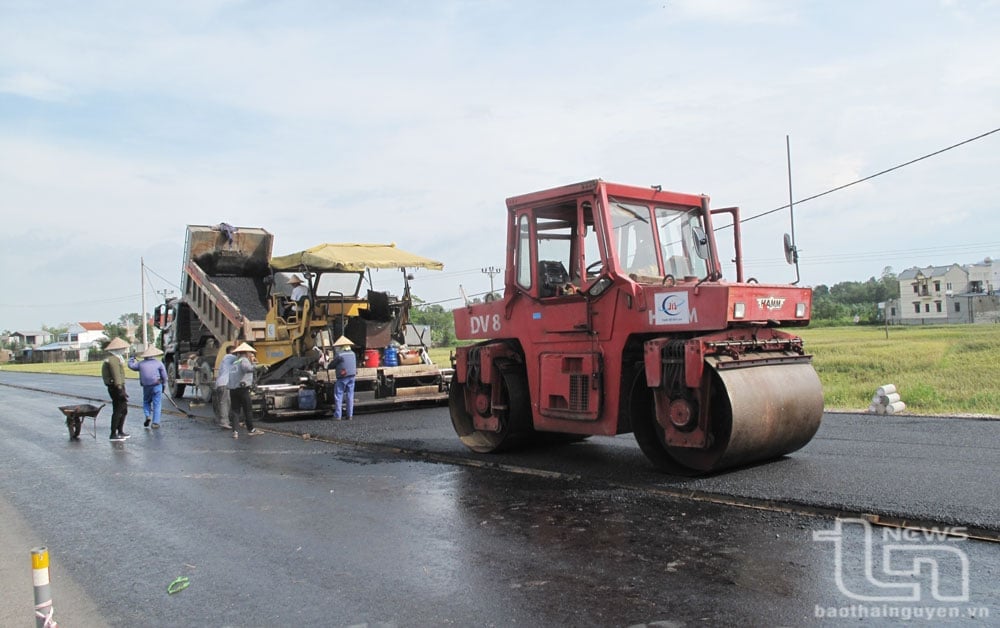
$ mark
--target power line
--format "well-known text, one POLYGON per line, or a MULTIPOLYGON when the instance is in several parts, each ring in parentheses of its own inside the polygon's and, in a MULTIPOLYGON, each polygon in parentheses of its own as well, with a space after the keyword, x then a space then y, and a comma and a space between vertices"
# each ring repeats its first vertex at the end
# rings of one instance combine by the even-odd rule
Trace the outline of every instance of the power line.
MULTIPOLYGON (((916 255, 937 255, 947 253, 960 253, 965 254, 977 252, 986 253, 1000 250, 1000 242, 954 245, 949 245, 891 250, 879 250, 859 252, 850 252, 813 256, 802 259, 802 264, 849 262, 870 259, 883 259, 897 257, 912 257, 916 255)), ((787 264, 784 259, 766 258, 744 258, 744 264, 771 264, 777 266, 782 266, 787 264)))
MULTIPOLYGON (((434 305, 438 305, 455 301, 461 301, 463 297, 455 297, 431 302, 422 302, 418 304, 414 304, 414 307, 418 308, 434 305)), ((466 295, 467 297, 472 298, 484 296, 490 294, 490 292, 480 292, 466 295)))
POLYGON ((179 290, 179 286, 164 277, 158 273, 154 271, 148 266, 144 266, 145 271, 149 274, 153 275, 160 279, 170 286, 174 288, 179 290))
MULTIPOLYGON (((984 133, 922 156, 843 185, 838 186, 817 194, 795 201, 796 205, 819 198, 832 193, 875 178, 959 147, 984 138, 1000 131, 999 127, 984 133)), ((741 224, 789 208, 789 203, 780 207, 741 219, 741 224)), ((727 228, 732 225, 727 225, 719 228, 727 228)))

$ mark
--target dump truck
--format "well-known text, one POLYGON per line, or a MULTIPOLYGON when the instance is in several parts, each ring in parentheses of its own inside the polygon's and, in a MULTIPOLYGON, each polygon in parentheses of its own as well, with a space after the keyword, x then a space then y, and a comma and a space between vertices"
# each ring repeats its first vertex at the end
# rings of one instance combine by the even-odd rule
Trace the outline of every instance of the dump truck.
POLYGON ((170 394, 179 398, 191 387, 194 398, 208 402, 225 349, 246 341, 255 347, 259 370, 251 396, 257 415, 263 419, 331 415, 335 376, 321 366, 323 357, 342 334, 350 338, 358 355, 355 407, 361 409, 419 402, 446 402, 450 369, 441 369, 430 360, 423 338, 417 345, 405 344, 412 301, 407 268, 442 269, 442 263, 398 249, 394 244, 323 244, 286 256, 272 257, 273 235, 261 228, 233 227, 223 223, 212 226, 191 224, 187 227, 182 278, 183 294, 157 307, 153 322, 160 330, 170 394), (372 269, 400 270, 403 284, 402 297, 372 289, 372 269), (301 281, 306 288, 304 297, 293 303, 291 285, 301 281))
POLYGON ((791 284, 767 284, 744 276, 739 208, 710 209, 708 196, 612 183, 597 179, 507 199, 507 250, 503 298, 484 303, 469 303, 453 311, 457 338, 478 341, 457 349, 449 399, 451 422, 462 443, 474 452, 493 453, 532 443, 581 440, 590 436, 632 433, 644 455, 660 470, 683 474, 701 474, 779 457, 803 447, 816 434, 823 412, 823 390, 800 337, 786 330, 809 324, 812 290, 791 284), (735 281, 725 281, 714 221, 732 228, 735 281))

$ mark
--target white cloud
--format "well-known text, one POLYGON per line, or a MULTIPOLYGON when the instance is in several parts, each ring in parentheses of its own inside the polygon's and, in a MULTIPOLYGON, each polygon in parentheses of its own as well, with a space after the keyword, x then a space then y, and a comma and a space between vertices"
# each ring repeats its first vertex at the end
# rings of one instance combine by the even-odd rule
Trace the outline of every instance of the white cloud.
POLYGON ((746 23, 790 23, 796 21, 796 3, 785 0, 662 0, 663 9, 675 10, 686 19, 705 21, 739 22, 746 23))
POLYGON ((51 101, 55 102, 65 100, 71 92, 66 87, 43 76, 21 72, 6 76, 0 76, 0 92, 46 101, 51 101))
MULTIPOLYGON (((996 5, 966 2, 953 6, 853 2, 823 5, 774 1, 613 3, 574 13, 525 2, 348 5, 305 1, 290 3, 199 2, 77 5, 49 3, 7 11, 0 25, 0 208, 5 218, 4 268, 40 251, 53 250, 44 278, 4 274, 0 292, 47 304, 53 291, 90 303, 94 293, 135 293, 137 259, 176 282, 186 223, 262 226, 276 234, 275 250, 281 254, 325 241, 386 240, 446 263, 441 279, 422 279, 429 300, 457 296, 459 282, 471 293, 489 288, 478 268, 504 263, 504 198, 592 177, 709 194, 717 206, 740 205, 747 217, 787 203, 784 136, 791 135, 796 197, 815 194, 995 127, 1000 82, 990 63, 1000 56, 996 5)), ((881 246, 858 236, 892 229, 900 250, 921 251, 940 241, 962 242, 961 222, 975 223, 982 234, 995 233, 997 136, 796 208, 796 226, 805 258, 839 261, 808 266, 806 283, 833 283, 879 273, 884 260, 861 258, 881 246)), ((787 212, 747 223, 746 254, 777 278, 788 279, 780 248, 787 212)), ((19 327, 21 311, 0 307, 0 327, 19 327)), ((64 309, 28 319, 28 326, 62 321, 64 309)), ((70 318, 108 320, 118 315, 82 314, 70 318)))

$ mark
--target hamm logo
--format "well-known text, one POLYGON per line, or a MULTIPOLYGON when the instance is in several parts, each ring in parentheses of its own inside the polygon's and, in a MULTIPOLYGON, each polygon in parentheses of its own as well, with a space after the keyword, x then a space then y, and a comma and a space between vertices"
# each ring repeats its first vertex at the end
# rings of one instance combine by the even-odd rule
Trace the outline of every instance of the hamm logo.
POLYGON ((759 308, 769 310, 780 310, 787 299, 778 297, 758 297, 756 300, 759 308))

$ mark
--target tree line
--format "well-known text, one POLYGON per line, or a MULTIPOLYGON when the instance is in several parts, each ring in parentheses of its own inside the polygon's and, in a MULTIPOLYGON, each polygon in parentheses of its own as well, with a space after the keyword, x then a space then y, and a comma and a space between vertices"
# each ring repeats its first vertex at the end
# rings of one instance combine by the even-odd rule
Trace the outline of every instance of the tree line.
MULTIPOLYGON (((878 304, 900 297, 898 278, 891 267, 885 267, 879 278, 871 277, 865 281, 843 281, 830 286, 819 284, 813 288, 812 324, 822 326, 865 324, 880 324, 884 322, 878 304)), ((414 324, 430 326, 432 342, 435 346, 450 346, 456 342, 452 312, 438 304, 426 305, 418 298, 414 297, 415 306, 410 313, 410 319, 414 324)), ((479 298, 472 302, 480 302, 479 298)))
POLYGON ((813 287, 812 322, 821 325, 878 324, 883 322, 884 311, 880 314, 878 304, 893 299, 898 299, 900 295, 898 278, 891 267, 886 267, 879 278, 871 277, 865 282, 851 281, 840 282, 831 286, 821 284, 813 287))
MULTIPOLYGON (((877 305, 888 300, 899 298, 899 285, 897 276, 890 267, 886 267, 879 278, 872 277, 865 281, 845 281, 829 286, 822 284, 813 287, 812 322, 819 325, 880 324, 883 320, 877 305)), ((432 343, 436 346, 452 346, 456 341, 452 311, 439 304, 426 304, 414 296, 414 307, 410 312, 410 319, 413 324, 430 326, 432 343)), ((140 314, 130 313, 121 316, 117 322, 105 323, 105 334, 109 339, 117 337, 129 340, 129 329, 133 330, 137 337, 141 339, 140 314)), ((66 331, 67 327, 43 327, 43 330, 52 333, 54 338, 66 331)), ((155 338, 151 325, 148 329, 148 338, 155 338)), ((477 303, 481 299, 472 299, 477 303)))

